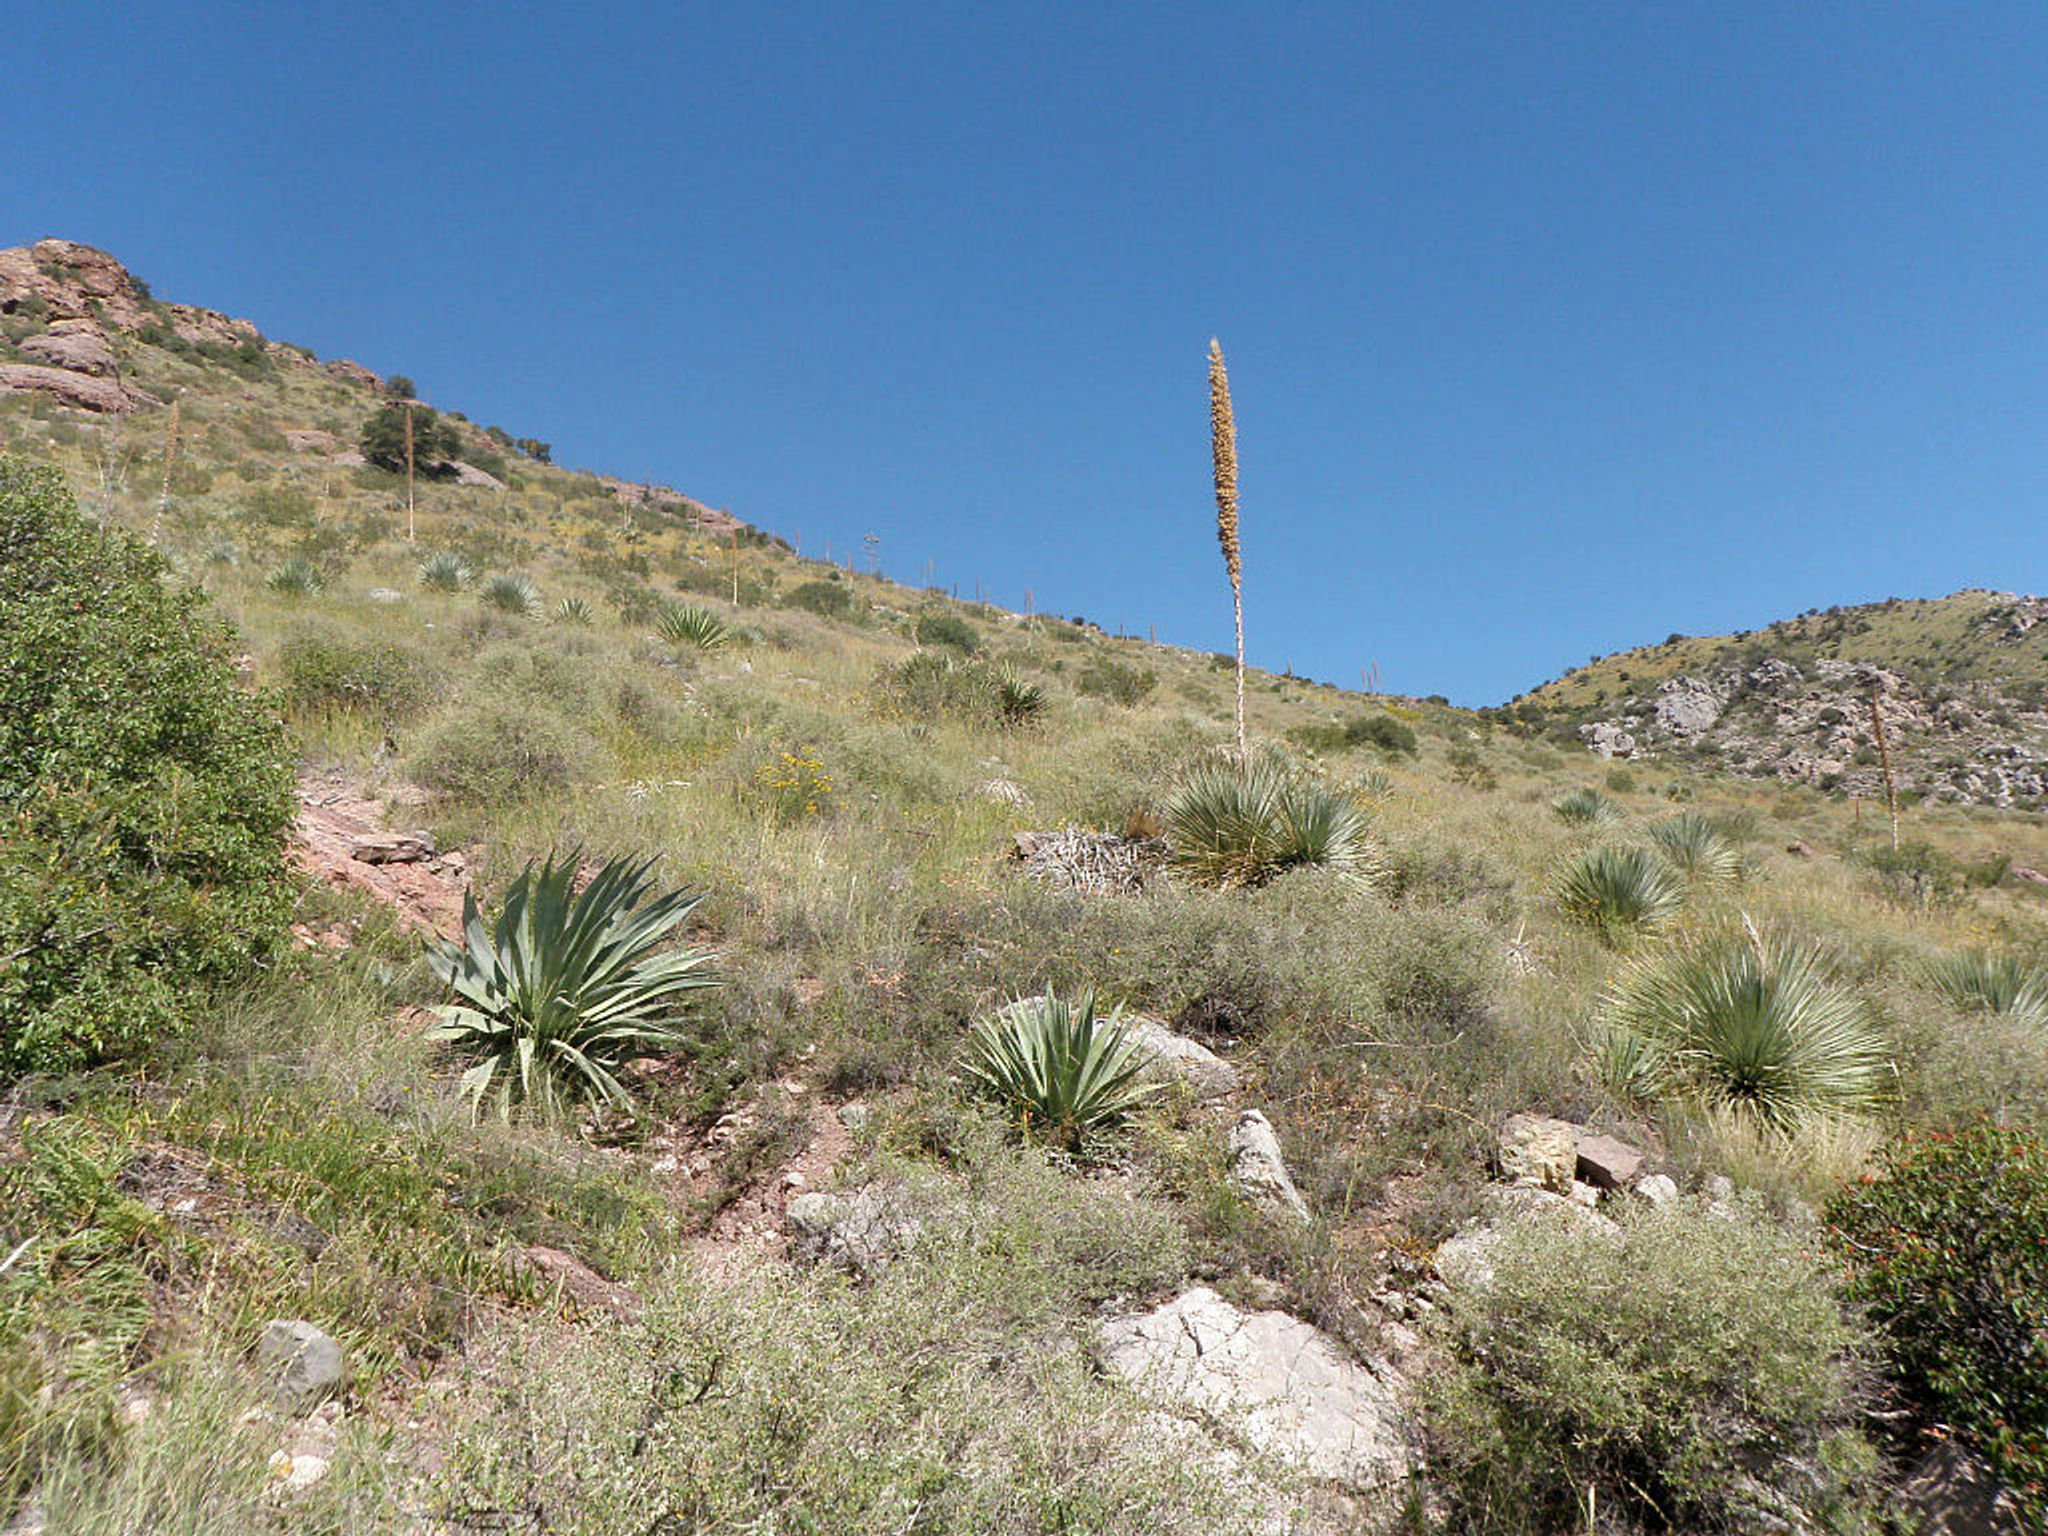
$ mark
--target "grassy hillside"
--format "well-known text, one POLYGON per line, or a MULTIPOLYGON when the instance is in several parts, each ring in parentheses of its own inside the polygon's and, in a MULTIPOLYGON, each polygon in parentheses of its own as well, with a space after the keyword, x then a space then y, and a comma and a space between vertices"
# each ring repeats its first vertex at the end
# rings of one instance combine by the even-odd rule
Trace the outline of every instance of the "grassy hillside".
MULTIPOLYGON (((1080 827, 1154 843, 1177 790, 1231 738, 1228 663, 1046 616, 1022 617, 803 559, 766 532, 705 530, 681 496, 638 499, 471 435, 464 455, 500 485, 421 482, 409 539, 403 477, 293 448, 293 432, 353 445, 378 393, 268 350, 230 362, 120 336, 123 378, 156 401, 117 418, 0 396, 0 451, 63 470, 87 515, 149 540, 240 634, 247 680, 286 721, 310 802, 345 792, 460 859, 436 866, 492 909, 530 859, 656 857, 659 881, 705 893, 686 938, 716 951, 725 985, 696 996, 679 1045, 631 1065, 632 1111, 472 1120, 457 1087, 466 1059, 426 1036, 427 1009, 448 999, 399 910, 357 890, 300 882, 291 941, 262 968, 193 997, 187 1028, 119 1061, 14 1083, 0 1134, 4 1370, 0 1507, 31 1498, 53 1531, 1247 1531, 1280 1499, 1313 1531, 1426 1524, 1422 1502, 1375 1516, 1246 1451, 1202 1451, 1089 1362, 1095 1320, 1207 1284, 1239 1304, 1301 1316, 1360 1357, 1402 1358, 1446 1471, 1432 1506, 1457 1530, 1537 1530, 1582 1468, 1522 1473, 1529 1444, 1627 1444, 1600 1508, 1629 1509, 1645 1436, 1616 1425, 1631 1403, 1772 1403, 1779 1372, 1845 1315, 1811 1215, 1901 1134, 1992 1118, 2038 1132, 2048 1100, 2048 1052, 2038 1017, 1968 1007, 1925 966, 1967 950, 2048 969, 2048 889, 2010 872, 2048 867, 2040 819, 1953 804, 1913 807, 1902 861, 1875 820, 1828 796, 1655 763, 1616 769, 1465 713, 1253 674, 1247 710, 1260 751, 1370 820, 1370 879, 1309 865, 1240 889, 1162 871, 1140 892, 1083 893, 1034 876, 1014 858, 1017 834, 1080 827), (1648 1330, 1614 1391, 1616 1423, 1550 1424, 1509 1403, 1489 1352, 1437 1322, 1436 1248, 1488 1204, 1496 1128, 1517 1112, 1550 1113, 1630 1140, 1690 1192, 1612 1295, 1675 1296, 1669 1312, 1743 1321, 1743 1365, 1711 1381, 1660 1355, 1663 1321, 1601 1313, 1587 1327, 1648 1330), (1750 930, 1811 945, 1877 1045, 1885 1087, 1871 1102, 1774 1132, 1669 1080, 1621 1071, 1595 1021, 1624 968, 1750 930), (1174 1090, 1074 1156, 1035 1143, 964 1074, 972 1023, 1047 986, 1125 1004, 1213 1047, 1241 1078, 1223 1110, 1174 1090), (884 1188, 919 1211, 927 1240, 862 1284, 792 1262, 783 1211, 805 1189, 884 1188), (1668 923, 1640 929, 1561 895, 1560 876, 1594 848, 1651 849, 1689 811, 1727 856, 1670 876, 1668 923), (254 1413, 253 1342, 268 1318, 307 1318, 346 1344, 354 1374, 338 1415, 254 1413), (1270 1116, 1313 1220, 1294 1225, 1232 1181, 1231 1125, 1246 1106, 1270 1116), (723 645, 662 637, 663 611, 687 601, 726 629, 723 645), (1739 1185, 1741 1248, 1704 1202, 1716 1176, 1739 1185), (326 1476, 293 1488, 291 1457, 319 1457, 326 1476), (460 560, 446 591, 424 579, 437 554, 460 560), (1757 1274, 1782 1277, 1779 1303, 1754 1301, 1757 1274)), ((1845 613, 1773 644, 1885 643, 1904 658, 1967 651, 1983 600, 1845 613)), ((1870 1507, 1913 1446, 1876 1445, 1836 1398, 1798 1409, 1824 1464, 1858 1469, 1826 1529, 1878 1530, 1870 1507)), ((1725 642, 1679 642, 1627 668, 1704 666, 1725 642)), ((1619 662, 1541 695, 1569 708, 1621 681, 1619 662)), ((1513 1286, 1455 1316, 1516 1317, 1513 1286)))

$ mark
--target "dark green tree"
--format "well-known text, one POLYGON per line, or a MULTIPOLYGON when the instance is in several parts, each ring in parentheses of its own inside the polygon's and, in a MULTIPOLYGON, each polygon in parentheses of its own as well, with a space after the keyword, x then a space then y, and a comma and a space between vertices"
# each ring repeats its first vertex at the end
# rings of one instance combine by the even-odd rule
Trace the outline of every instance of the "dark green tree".
POLYGON ((399 474, 406 470, 406 419, 409 411, 412 417, 414 472, 424 478, 446 478, 454 472, 451 463, 462 445, 456 429, 441 420, 431 407, 392 401, 380 407, 366 422, 359 439, 359 449, 369 463, 399 474))
POLYGON ((294 811, 292 754, 275 707, 235 678, 231 630, 207 612, 204 595, 168 583, 164 560, 122 530, 101 531, 79 513, 59 473, 0 455, 0 1076, 28 1070, 61 1070, 127 1053, 179 1028, 205 985, 237 974, 276 942, 291 906, 284 842, 294 811))

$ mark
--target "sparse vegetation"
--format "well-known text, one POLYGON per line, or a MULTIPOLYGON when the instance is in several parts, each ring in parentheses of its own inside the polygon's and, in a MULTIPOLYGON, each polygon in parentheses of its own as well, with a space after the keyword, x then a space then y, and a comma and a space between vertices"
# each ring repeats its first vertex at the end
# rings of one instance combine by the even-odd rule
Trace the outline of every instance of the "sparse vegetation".
POLYGON ((420 584, 432 591, 451 593, 462 590, 470 582, 472 574, 466 562, 456 552, 443 550, 432 553, 420 561, 417 573, 420 584))

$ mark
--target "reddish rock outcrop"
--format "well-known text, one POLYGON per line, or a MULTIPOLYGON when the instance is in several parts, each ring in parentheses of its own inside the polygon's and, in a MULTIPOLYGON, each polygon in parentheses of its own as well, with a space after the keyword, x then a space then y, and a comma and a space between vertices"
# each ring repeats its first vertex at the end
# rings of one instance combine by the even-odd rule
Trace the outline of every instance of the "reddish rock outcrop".
POLYGON ((21 343, 20 350, 35 362, 103 378, 114 378, 118 371, 117 359, 109 337, 96 321, 88 318, 74 318, 56 321, 48 331, 28 337, 21 343))
POLYGON ((98 412, 119 414, 131 410, 141 399, 114 381, 64 369, 20 364, 0 364, 0 394, 19 393, 44 393, 66 404, 98 412))
POLYGON ((325 371, 330 375, 347 383, 374 390, 381 390, 384 382, 378 375, 354 361, 345 358, 332 360, 325 365, 325 371))

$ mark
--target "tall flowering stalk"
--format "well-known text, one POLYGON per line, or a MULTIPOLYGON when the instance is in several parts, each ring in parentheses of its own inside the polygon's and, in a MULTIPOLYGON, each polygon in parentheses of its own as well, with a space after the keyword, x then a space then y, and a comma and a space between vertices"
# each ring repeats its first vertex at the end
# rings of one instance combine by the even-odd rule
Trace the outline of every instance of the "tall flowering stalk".
POLYGON ((1235 426, 1227 372, 1219 341, 1213 337, 1209 348, 1209 376, 1212 424, 1212 452, 1218 535, 1232 590, 1236 640, 1235 705, 1237 749, 1241 762, 1246 754, 1244 707, 1244 639, 1235 426))

